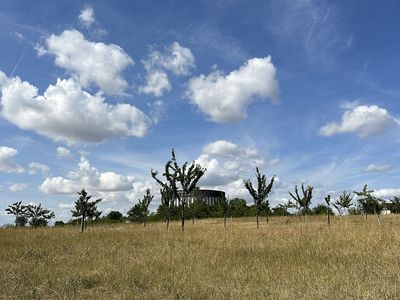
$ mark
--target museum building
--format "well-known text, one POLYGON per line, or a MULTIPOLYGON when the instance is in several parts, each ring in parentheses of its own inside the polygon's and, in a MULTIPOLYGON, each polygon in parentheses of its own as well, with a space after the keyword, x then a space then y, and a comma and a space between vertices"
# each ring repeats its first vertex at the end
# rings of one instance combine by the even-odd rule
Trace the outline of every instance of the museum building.
MULTIPOLYGON (((209 205, 213 205, 218 203, 223 199, 225 198, 225 192, 217 190, 203 189, 199 189, 187 195, 181 190, 178 191, 180 197, 185 198, 187 199, 186 203, 189 204, 193 203, 194 199, 199 199, 209 205)), ((175 206, 179 206, 178 199, 175 199, 173 202, 175 206)))

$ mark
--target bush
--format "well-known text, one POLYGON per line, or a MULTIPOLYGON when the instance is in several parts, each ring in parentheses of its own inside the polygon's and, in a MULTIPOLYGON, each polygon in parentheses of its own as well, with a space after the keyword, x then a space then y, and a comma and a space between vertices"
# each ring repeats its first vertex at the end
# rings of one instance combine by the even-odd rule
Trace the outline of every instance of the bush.
POLYGON ((111 211, 106 217, 107 219, 115 221, 121 221, 123 219, 123 215, 118 211, 111 211))
POLYGON ((35 227, 46 227, 48 225, 48 221, 46 219, 42 218, 35 218, 37 217, 33 218, 29 221, 30 226, 35 227))
MULTIPOLYGON (((317 215, 325 215, 327 212, 327 206, 323 204, 320 204, 318 205, 313 208, 312 209, 312 214, 317 215)), ((330 207, 329 209, 330 215, 334 215, 333 211, 330 207)))

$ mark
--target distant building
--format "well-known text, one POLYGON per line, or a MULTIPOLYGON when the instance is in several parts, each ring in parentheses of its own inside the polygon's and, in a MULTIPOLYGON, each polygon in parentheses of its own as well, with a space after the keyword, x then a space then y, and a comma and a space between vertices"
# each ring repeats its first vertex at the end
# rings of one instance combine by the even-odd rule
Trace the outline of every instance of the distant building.
POLYGON ((383 209, 381 213, 383 215, 387 215, 391 214, 391 211, 388 209, 383 209))
MULTIPOLYGON (((201 189, 200 189, 188 195, 185 195, 183 191, 178 191, 178 192, 181 197, 185 197, 187 199, 187 203, 190 204, 196 199, 200 199, 201 200, 205 203, 209 205, 213 205, 218 203, 221 200, 225 198, 225 192, 217 190, 201 189)), ((178 199, 175 199, 173 202, 175 206, 179 206, 178 199)))

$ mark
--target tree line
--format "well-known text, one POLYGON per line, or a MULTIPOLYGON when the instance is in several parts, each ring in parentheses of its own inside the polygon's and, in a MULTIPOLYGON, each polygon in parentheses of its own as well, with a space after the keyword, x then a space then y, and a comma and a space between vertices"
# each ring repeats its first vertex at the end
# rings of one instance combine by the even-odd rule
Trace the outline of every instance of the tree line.
MULTIPOLYGON (((88 222, 96 223, 101 222, 119 222, 123 221, 140 222, 146 226, 148 221, 165 221, 168 230, 170 220, 180 220, 182 231, 184 231, 185 220, 192 219, 193 224, 195 219, 208 218, 223 218, 226 227, 226 217, 242 217, 255 216, 258 229, 260 217, 265 217, 267 224, 271 215, 278 216, 286 216, 294 214, 293 209, 299 217, 304 215, 306 223, 309 215, 327 214, 327 224, 330 225, 330 216, 334 214, 332 207, 341 215, 346 214, 365 214, 366 219, 371 214, 375 214, 380 225, 380 215, 383 209, 389 209, 394 213, 400 213, 400 197, 395 197, 388 202, 374 196, 373 191, 365 185, 362 191, 352 191, 358 198, 356 204, 353 203, 352 193, 345 191, 335 200, 329 194, 325 198, 325 204, 320 204, 311 208, 313 196, 313 186, 301 184, 300 191, 296 184, 293 192, 289 191, 290 200, 271 208, 268 196, 272 191, 275 180, 275 176, 269 179, 256 168, 256 184, 252 183, 250 179, 246 179, 242 182, 254 201, 254 205, 248 205, 244 199, 237 198, 231 199, 224 198, 210 206, 201 199, 195 197, 194 202, 189 202, 189 195, 196 195, 197 183, 207 170, 193 161, 190 165, 186 162, 180 166, 177 161, 174 149, 172 149, 171 157, 166 164, 160 179, 158 171, 151 170, 151 175, 160 187, 161 203, 155 213, 150 213, 149 207, 154 197, 148 188, 144 196, 132 207, 128 211, 126 217, 117 211, 112 211, 101 218, 102 212, 98 210, 97 205, 102 199, 91 200, 92 196, 87 193, 84 189, 78 192, 79 197, 75 202, 75 209, 71 211, 73 219, 67 223, 79 225, 82 233, 87 227, 88 222)), ((6 212, 15 216, 15 226, 24 226, 28 224, 33 227, 47 226, 49 220, 55 217, 55 214, 39 205, 24 205, 19 201, 7 207, 6 212)), ((65 225, 63 221, 56 221, 54 225, 65 225)))

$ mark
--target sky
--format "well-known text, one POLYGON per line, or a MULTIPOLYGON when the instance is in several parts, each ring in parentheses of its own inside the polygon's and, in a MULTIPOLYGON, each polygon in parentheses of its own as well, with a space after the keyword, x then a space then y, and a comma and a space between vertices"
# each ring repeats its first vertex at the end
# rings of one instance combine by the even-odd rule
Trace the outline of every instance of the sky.
POLYGON ((300 0, 243 1, 239 0, 198 1, 33 1, 5 0, 0 4, 0 224, 12 223, 14 219, 3 210, 15 201, 42 205, 56 213, 56 220, 68 220, 79 191, 84 188, 94 197, 103 198, 99 206, 105 215, 113 209, 125 213, 150 188, 155 197, 150 209, 154 211, 160 203, 159 188, 150 175, 150 169, 162 171, 174 147, 179 163, 195 161, 208 169, 200 182, 200 187, 224 190, 230 198, 240 197, 253 202, 243 185, 243 179, 255 179, 255 166, 269 177, 277 177, 270 199, 272 207, 289 199, 288 191, 303 183, 314 187, 313 205, 320 204, 328 193, 336 197, 343 191, 360 191, 366 183, 382 199, 400 195, 400 130, 400 58, 400 41, 398 37, 400 3, 396 1, 334 1, 300 0))

